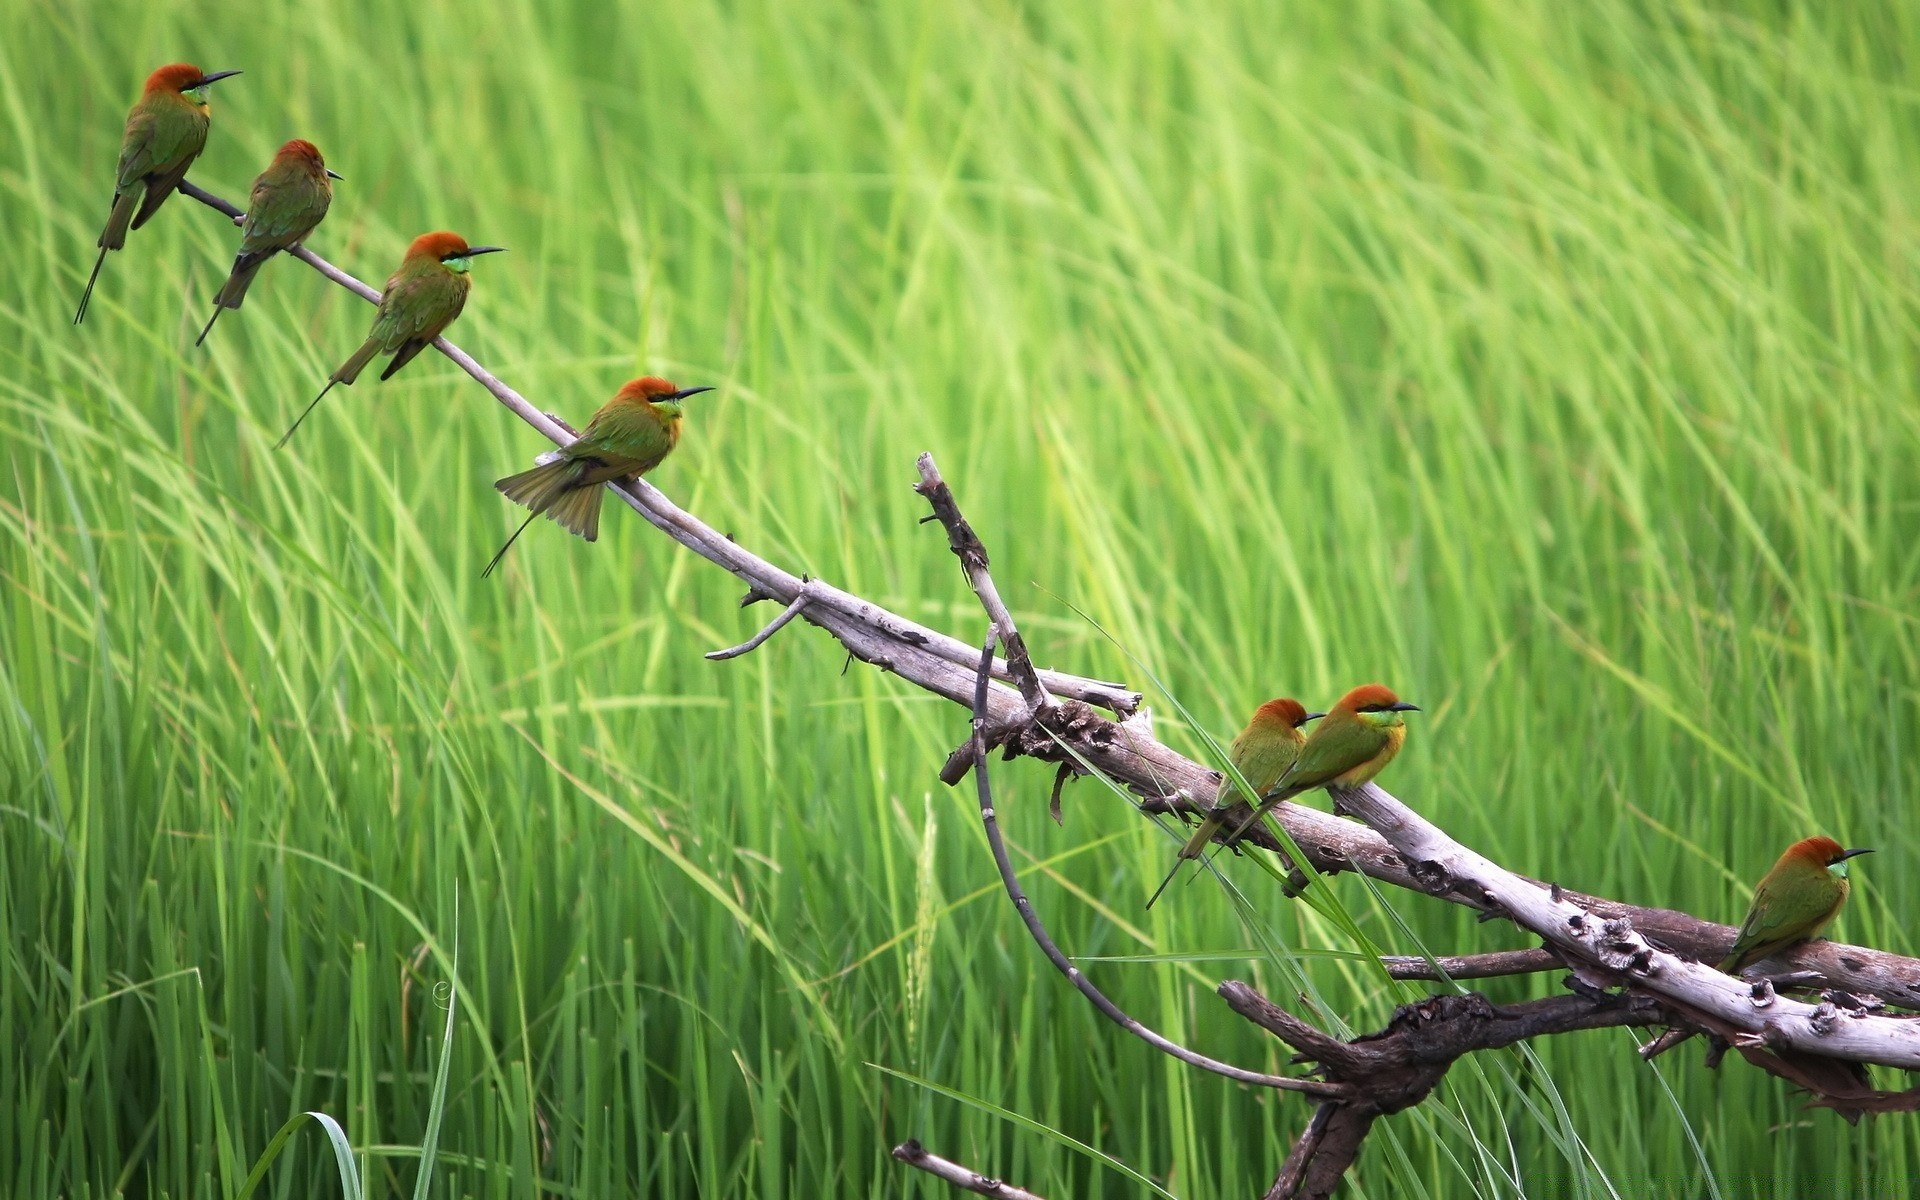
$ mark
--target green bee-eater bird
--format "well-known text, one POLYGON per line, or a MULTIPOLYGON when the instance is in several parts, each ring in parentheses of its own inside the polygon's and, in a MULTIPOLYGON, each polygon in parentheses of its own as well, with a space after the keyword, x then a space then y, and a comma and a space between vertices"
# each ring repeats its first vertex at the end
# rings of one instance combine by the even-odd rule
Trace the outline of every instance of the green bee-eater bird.
MULTIPOLYGON (((1262 703, 1230 745, 1228 758, 1258 796, 1271 789, 1294 762, 1307 740, 1300 727, 1327 714, 1307 711, 1296 699, 1278 698, 1262 703)), ((1213 806, 1199 828, 1181 850, 1173 869, 1146 904, 1149 909, 1179 872, 1181 862, 1201 856, 1217 831, 1230 823, 1239 828, 1253 811, 1231 778, 1223 780, 1213 806)))
POLYGON ((97 242, 100 251, 73 321, 81 324, 107 252, 123 248, 128 230, 142 227, 180 184, 194 159, 203 152, 210 126, 209 85, 241 71, 204 72, 192 64, 180 63, 159 67, 147 79, 141 99, 131 108, 126 121, 110 218, 97 242))
POLYGON ((1844 849, 1832 839, 1818 836, 1798 841, 1786 850, 1757 886, 1752 903, 1729 954, 1718 969, 1735 974, 1742 968, 1817 936, 1838 913, 1849 895, 1848 860, 1871 849, 1844 849))
POLYGON ((443 231, 421 234, 411 244, 398 270, 386 282, 369 337, 329 378, 327 383, 275 446, 283 446, 324 396, 337 384, 351 386, 368 363, 381 352, 394 355, 378 378, 386 381, 436 339, 462 311, 472 283, 468 276, 471 257, 503 251, 504 247, 470 245, 457 233, 443 231))
POLYGON ((482 572, 490 576, 514 541, 534 518, 543 514, 589 542, 596 540, 605 483, 649 472, 667 457, 680 439, 683 400, 714 388, 703 386, 680 389, 666 379, 650 376, 629 381, 595 414, 579 437, 565 448, 548 453, 533 469, 498 480, 494 486, 510 499, 531 509, 530 515, 500 549, 482 572))
POLYGON ((343 178, 327 167, 318 148, 308 141, 297 139, 286 142, 252 185, 249 206, 242 228, 242 244, 226 281, 216 298, 214 311, 195 344, 202 344, 223 309, 239 309, 257 272, 272 255, 301 243, 325 217, 332 199, 331 180, 343 178))
POLYGON ((1302 746, 1298 757, 1272 788, 1262 795, 1259 806, 1228 838, 1230 842, 1280 803, 1304 792, 1327 786, 1358 787, 1372 779, 1398 755, 1407 734, 1402 713, 1420 710, 1416 705, 1402 701, 1386 686, 1375 683, 1354 688, 1336 703, 1302 746))

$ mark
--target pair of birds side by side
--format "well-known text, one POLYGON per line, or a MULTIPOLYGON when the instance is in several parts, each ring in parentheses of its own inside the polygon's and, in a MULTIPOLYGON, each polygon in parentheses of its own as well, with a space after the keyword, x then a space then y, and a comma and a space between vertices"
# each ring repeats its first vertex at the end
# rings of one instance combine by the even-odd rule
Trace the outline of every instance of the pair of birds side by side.
MULTIPOLYGON (((681 388, 650 375, 630 382, 597 412, 578 440, 530 470, 498 481, 495 487, 536 516, 545 514, 588 541, 596 540, 603 484, 650 471, 678 444, 683 400, 710 387, 681 388)), ((158 67, 148 78, 126 121, 109 219, 97 242, 99 252, 73 321, 82 323, 108 252, 124 248, 128 231, 142 227, 180 186, 194 160, 204 151, 211 123, 208 88, 240 71, 206 72, 187 62, 158 67)), ((282 447, 335 384, 351 386, 374 357, 392 355, 379 379, 389 379, 441 335, 462 312, 471 289, 470 260, 505 248, 471 245, 458 233, 437 230, 415 238, 383 289, 368 338, 335 372, 276 444, 282 447)), ((332 181, 338 179, 312 141, 286 141, 251 187, 239 251, 195 345, 203 344, 223 309, 239 309, 260 270, 275 254, 298 247, 325 219, 333 200, 332 181)), ((482 573, 489 575, 524 528, 523 522, 482 573)))
POLYGON ((1176 876, 1183 861, 1199 857, 1222 828, 1228 830, 1224 840, 1229 846, 1282 802, 1310 790, 1331 786, 1350 788, 1369 782, 1397 756, 1406 738, 1405 712, 1419 711, 1418 706, 1401 700, 1383 684, 1372 683, 1353 688, 1327 712, 1309 712, 1296 699, 1278 698, 1259 706, 1229 748, 1229 760, 1257 795, 1258 807, 1245 798, 1231 778, 1224 780, 1209 815, 1179 853, 1174 867, 1146 903, 1150 908, 1176 876), (1309 737, 1301 727, 1315 720, 1322 722, 1309 737))

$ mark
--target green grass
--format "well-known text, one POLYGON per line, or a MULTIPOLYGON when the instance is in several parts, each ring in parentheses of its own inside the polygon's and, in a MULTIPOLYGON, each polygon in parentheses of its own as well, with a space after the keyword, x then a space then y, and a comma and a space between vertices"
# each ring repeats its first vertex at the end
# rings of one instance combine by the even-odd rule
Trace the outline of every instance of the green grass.
MULTIPOLYGON (((537 526, 494 581, 477 573, 516 515, 488 486, 542 446, 440 358, 332 395, 286 452, 271 442, 365 330, 367 307, 293 263, 270 264, 247 307, 190 347, 235 240, 214 213, 176 199, 108 265, 85 327, 67 325, 104 216, 122 114, 152 66, 181 57, 247 74, 216 86, 213 138, 193 177, 236 200, 281 139, 311 136, 346 179, 316 249, 376 282, 415 232, 446 226, 512 251, 480 261, 456 339, 537 403, 576 421, 642 369, 709 384, 658 484, 742 544, 975 640, 985 627, 910 487, 915 452, 937 453, 1043 663, 1144 681, 1067 603, 1091 612, 1218 737, 1276 692, 1321 702, 1374 677, 1427 707, 1387 785, 1473 846, 1537 877, 1731 920, 1783 845, 1815 830, 1870 847, 1841 935, 1912 952, 1920 423, 1915 397, 1920 16, 1901 5, 1358 1, 1340 5, 575 5, 0 2, 0 324, 0 1193, 229 1197, 277 1128, 307 1109, 340 1121, 371 1197, 409 1193, 431 1105, 457 892, 461 988, 435 1184, 455 1196, 941 1196, 885 1157, 905 1137, 1054 1197, 1147 1194, 1066 1140, 1073 1138, 1195 1200, 1263 1189, 1307 1108, 1183 1070, 1104 1024, 1044 963, 998 896, 971 795, 934 779, 966 719, 797 626, 737 663, 700 658, 755 628, 735 581, 619 514, 592 547, 537 526)), ((1365 1197, 1904 1195, 1920 1173, 1912 1118, 1847 1125, 1737 1062, 1710 1075, 1691 1046, 1649 1069, 1618 1030, 1464 1064, 1439 1104, 1388 1121, 1353 1179, 1365 1197)), ((1352 950, 1247 864, 1231 865, 1259 913, 1250 931, 1212 882, 1140 911, 1173 843, 1090 782, 1049 822, 1043 767, 999 766, 1002 818, 1035 900, 1070 953, 1136 957, 1260 945, 1352 950)), ((1250 974, 1290 1001, 1271 962, 1089 964, 1132 1012, 1210 1053, 1274 1067, 1280 1057, 1209 995, 1208 980, 1250 974)), ((1412 896, 1389 906, 1436 951, 1521 945, 1512 932, 1412 896)), ((1392 1004, 1348 959, 1306 958, 1323 1001, 1363 1028, 1392 1004)), ((316 1129, 276 1163, 261 1195, 337 1195, 335 1160, 316 1129)), ((1371 940, 1404 951, 1412 940, 1350 877, 1336 885, 1371 940)), ((1546 979, 1490 983, 1497 1000, 1557 987, 1546 979)), ((1198 745, 1157 696, 1163 736, 1198 745)))

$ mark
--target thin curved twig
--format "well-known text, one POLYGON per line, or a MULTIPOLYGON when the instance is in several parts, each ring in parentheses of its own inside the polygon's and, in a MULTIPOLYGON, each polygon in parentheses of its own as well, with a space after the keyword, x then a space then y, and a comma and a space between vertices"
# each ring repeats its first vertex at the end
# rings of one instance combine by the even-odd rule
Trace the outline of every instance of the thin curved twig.
POLYGON ((759 647, 804 610, 809 603, 809 598, 804 594, 797 597, 754 636, 745 642, 723 649, 707 652, 703 657, 713 661, 723 661, 742 656, 759 647))
POLYGON ((1251 1071, 1203 1055, 1171 1041, 1127 1014, 1086 978, 1054 942, 1020 884, 998 824, 988 776, 988 752, 984 735, 987 722, 986 699, 990 682, 989 669, 999 632, 994 628, 986 638, 977 667, 971 742, 974 754, 974 774, 979 805, 989 844, 1004 886, 1033 940, 1058 970, 1107 1018, 1166 1054, 1188 1064, 1240 1082, 1328 1099, 1346 1096, 1348 1089, 1338 1084, 1251 1071))

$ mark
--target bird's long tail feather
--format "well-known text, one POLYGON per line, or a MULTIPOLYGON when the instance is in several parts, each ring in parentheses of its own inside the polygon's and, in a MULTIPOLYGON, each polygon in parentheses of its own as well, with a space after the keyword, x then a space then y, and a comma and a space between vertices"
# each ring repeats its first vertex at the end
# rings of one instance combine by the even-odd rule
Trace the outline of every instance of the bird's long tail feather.
POLYGON ((241 307, 246 294, 258 273, 272 253, 243 253, 237 256, 230 274, 214 302, 221 307, 237 310, 241 307))
POLYGON ((331 376, 331 381, 351 386, 365 367, 382 350, 381 343, 370 337, 331 376))
POLYGON ((326 385, 276 444, 276 449, 284 446, 301 424, 335 384, 351 385, 359 373, 381 348, 377 340, 369 338, 330 376, 326 385))
POLYGON ((554 502, 546 514, 557 523, 589 542, 596 541, 604 489, 601 484, 589 484, 571 490, 554 502))
POLYGON ((202 331, 196 339, 195 345, 197 347, 203 344, 225 306, 216 302, 214 309, 202 331))
POLYGON ((215 308, 195 343, 197 347, 204 342, 223 309, 237 309, 241 307, 246 293, 257 273, 271 254, 250 254, 244 252, 237 256, 232 271, 214 300, 215 308))
POLYGON ((127 230, 138 198, 137 190, 132 189, 116 195, 109 219, 97 243, 100 250, 74 318, 75 326, 83 322, 90 300, 107 252, 124 248, 127 230))
POLYGON ((506 541, 483 569, 482 574, 483 579, 490 576, 502 561, 509 548, 540 513, 537 511, 528 513, 529 515, 506 541))
POLYGON ((328 383, 309 405, 305 408, 297 419, 285 432, 275 445, 276 450, 284 447, 307 417, 330 390, 339 381, 335 379, 329 379, 328 383))
POLYGON ((510 499, 552 519, 573 533, 589 541, 596 541, 603 488, 598 484, 582 485, 581 463, 565 458, 558 459, 497 481, 495 487, 510 499))
POLYGON ((1182 865, 1188 860, 1200 857, 1215 834, 1226 822, 1226 815, 1209 815, 1178 853, 1175 864, 1146 903, 1146 908, 1150 909, 1170 885, 1178 874, 1182 865))
POLYGON ((107 247, 102 245, 72 322, 76 326, 82 323, 90 303, 90 299, 108 251, 107 247))
POLYGON ((143 190, 136 185, 123 192, 117 193, 109 220, 97 244, 107 250, 119 250, 124 248, 127 232, 143 190))

